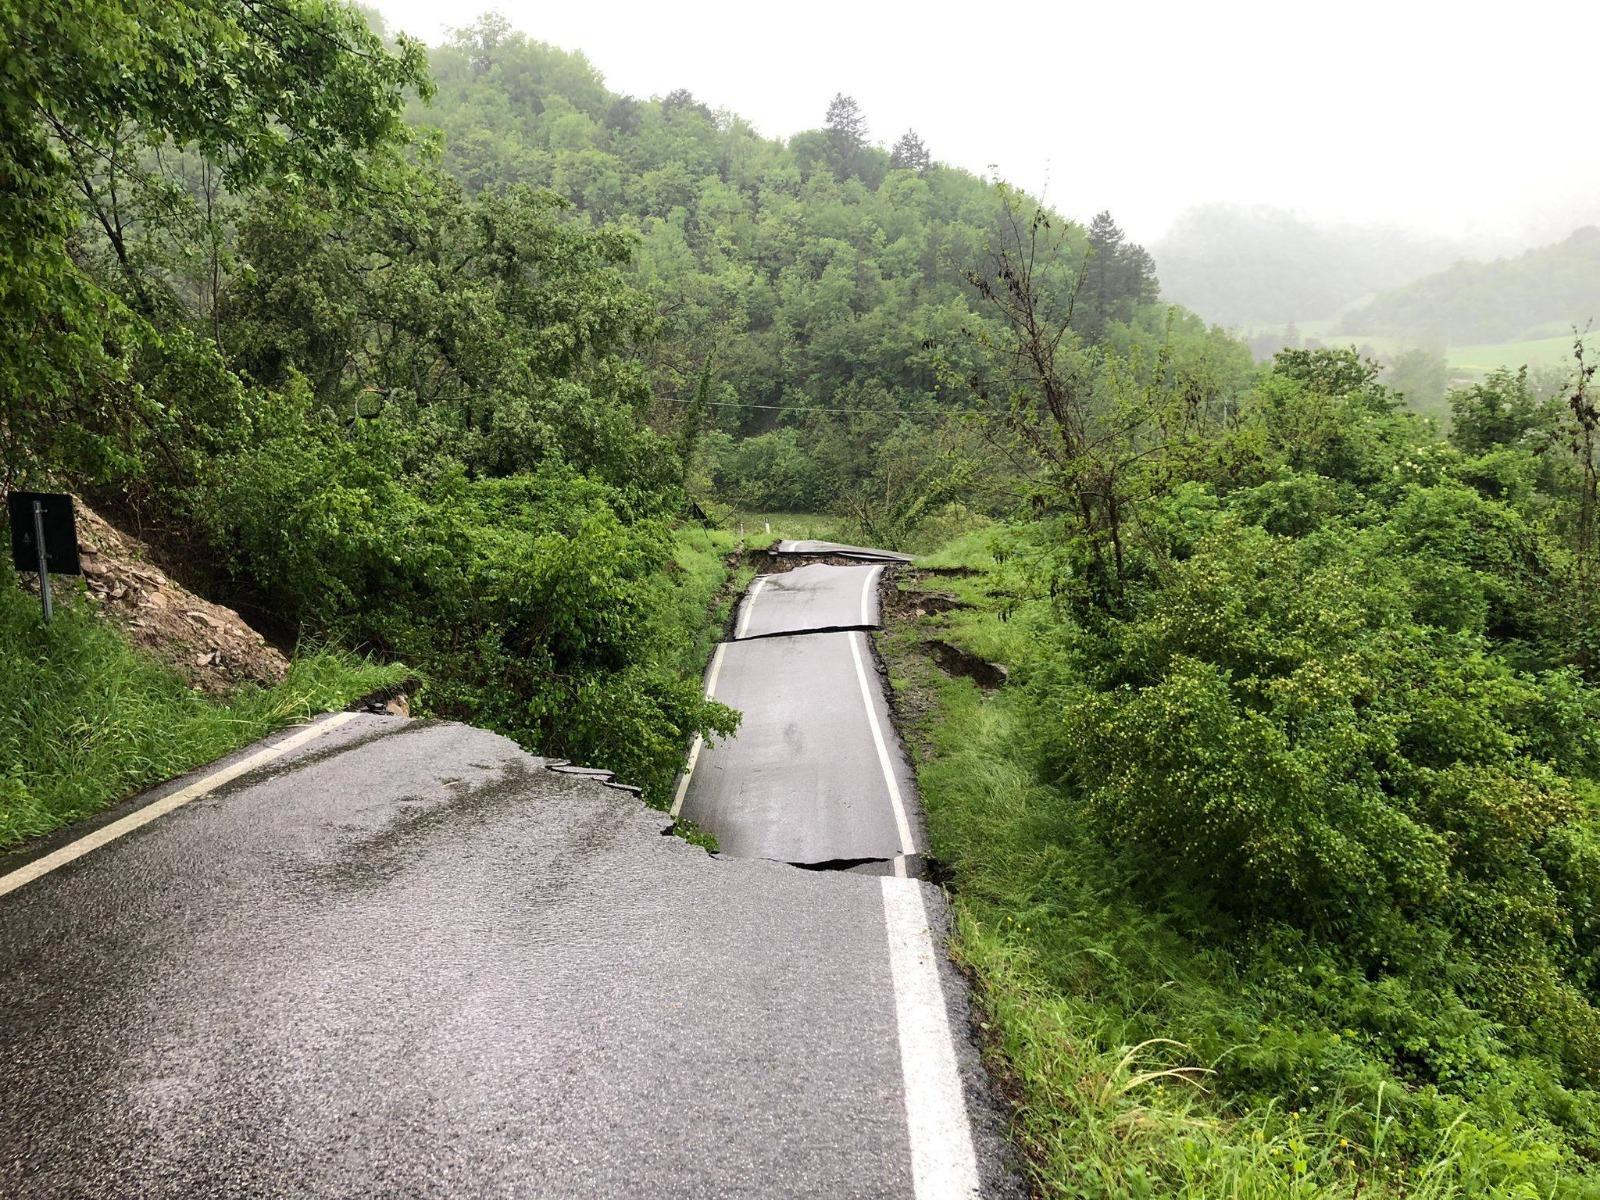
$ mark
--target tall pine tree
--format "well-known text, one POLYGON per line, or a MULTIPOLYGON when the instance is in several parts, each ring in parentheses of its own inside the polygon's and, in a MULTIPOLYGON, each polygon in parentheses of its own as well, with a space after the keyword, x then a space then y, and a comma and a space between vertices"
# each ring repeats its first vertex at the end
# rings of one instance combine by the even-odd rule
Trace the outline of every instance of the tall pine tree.
POLYGON ((1091 223, 1087 237, 1090 250, 1078 312, 1082 315, 1075 323, 1089 340, 1098 340, 1112 321, 1128 321, 1139 306, 1152 302, 1159 296, 1153 258, 1140 246, 1127 242, 1124 233, 1107 210, 1101 210, 1091 223))
POLYGON ((895 144, 891 152, 889 165, 893 169, 910 169, 920 173, 926 171, 931 165, 931 155, 925 144, 916 132, 908 129, 895 144))
POLYGON ((836 176, 841 179, 859 174, 862 159, 867 146, 868 131, 865 117, 856 101, 843 93, 838 93, 829 104, 825 120, 825 126, 830 164, 836 176))

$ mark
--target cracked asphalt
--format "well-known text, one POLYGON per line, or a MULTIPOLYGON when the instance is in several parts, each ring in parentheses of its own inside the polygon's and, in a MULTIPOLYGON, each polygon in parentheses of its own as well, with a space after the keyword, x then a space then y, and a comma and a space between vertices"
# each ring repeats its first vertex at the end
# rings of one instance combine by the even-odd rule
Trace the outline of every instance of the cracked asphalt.
POLYGON ((879 625, 879 601, 877 585, 884 568, 883 564, 844 566, 813 563, 757 580, 747 593, 735 623, 735 640, 831 629, 871 628, 879 625))
MULTIPOLYGON (((925 1167, 927 1118, 913 1089, 903 957, 893 961, 892 885, 917 890, 934 943, 941 946, 946 909, 931 886, 706 853, 664 832, 668 819, 595 775, 555 772, 504 738, 462 725, 362 715, 0 898, 0 1194, 11 1196, 939 1196, 958 1194, 925 1167)), ((930 969, 935 1004, 953 1032, 953 1080, 970 1130, 981 1193, 1013 1194, 1002 1120, 973 1044, 966 987, 941 953, 930 969)), ((0 861, 2 876, 86 832, 80 830, 0 861)), ((804 636, 745 642, 757 654, 807 653, 804 636)), ((188 786, 216 765, 107 814, 110 821, 188 786)))
POLYGON ((715 697, 742 711, 741 726, 731 738, 702 750, 686 791, 681 814, 717 837, 723 854, 793 863, 890 858, 915 853, 925 844, 918 810, 907 810, 911 844, 903 844, 865 709, 869 701, 885 737, 890 766, 903 797, 915 796, 912 774, 893 732, 880 678, 860 632, 826 632, 736 641, 726 645, 715 697), (855 663, 859 657, 868 676, 868 695, 864 698, 855 663))

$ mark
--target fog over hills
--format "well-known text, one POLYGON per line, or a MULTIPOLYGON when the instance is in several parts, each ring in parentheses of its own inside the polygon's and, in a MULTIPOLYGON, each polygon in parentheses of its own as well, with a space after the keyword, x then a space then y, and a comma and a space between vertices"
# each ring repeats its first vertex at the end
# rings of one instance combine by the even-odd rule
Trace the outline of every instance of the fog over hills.
POLYGON ((1191 208, 1152 246, 1164 297, 1187 306, 1208 320, 1230 326, 1278 326, 1330 318, 1364 297, 1412 281, 1472 255, 1474 247, 1460 239, 1415 234, 1395 226, 1316 222, 1282 208, 1214 203, 1191 208))
POLYGON ((1492 261, 1465 261, 1382 294, 1346 314, 1340 325, 1345 332, 1404 337, 1457 345, 1555 337, 1600 318, 1600 227, 1589 225, 1558 242, 1492 261))

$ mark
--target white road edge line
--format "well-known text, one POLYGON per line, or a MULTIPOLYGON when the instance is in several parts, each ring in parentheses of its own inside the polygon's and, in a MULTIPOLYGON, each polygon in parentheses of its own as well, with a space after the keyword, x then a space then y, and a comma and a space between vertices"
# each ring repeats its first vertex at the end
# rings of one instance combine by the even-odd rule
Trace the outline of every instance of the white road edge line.
POLYGON ((0 897, 16 890, 203 796, 234 779, 351 721, 361 714, 344 711, 317 722, 286 738, 139 809, 42 857, 0 877, 0 897))
POLYGON ((870 599, 874 582, 879 573, 884 569, 881 565, 869 570, 863 588, 861 602, 861 626, 868 626, 872 624, 870 617, 870 599))
MULTIPOLYGON (((703 739, 698 733, 694 739, 669 814, 674 820, 679 816, 703 743, 703 739)), ((725 651, 726 643, 718 643, 712 660, 704 695, 709 699, 713 698, 725 651)))
POLYGON ((936 956, 920 882, 883 877, 881 883, 893 984, 912 1167, 913 1191, 916 1200, 967 1200, 978 1195, 980 1186, 972 1133, 955 1056, 954 1042, 938 974, 936 956))
MULTIPOLYGON (((866 634, 852 632, 847 634, 873 741, 888 792, 899 836, 902 856, 915 853, 915 848, 899 786, 896 780, 880 723, 878 719, 857 638, 865 638, 866 634)), ((897 874, 904 871, 903 863, 897 863, 897 874)))
POLYGON ((735 635, 736 639, 743 638, 748 629, 756 598, 767 580, 768 576, 757 576, 753 581, 744 599, 739 623, 735 635))

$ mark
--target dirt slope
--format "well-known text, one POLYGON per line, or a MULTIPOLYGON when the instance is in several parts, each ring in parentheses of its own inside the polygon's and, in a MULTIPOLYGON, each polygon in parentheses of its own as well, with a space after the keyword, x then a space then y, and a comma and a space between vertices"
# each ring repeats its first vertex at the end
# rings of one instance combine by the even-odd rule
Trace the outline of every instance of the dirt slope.
POLYGON ((77 527, 80 556, 89 599, 124 630, 132 642, 173 666, 192 685, 213 693, 224 692, 246 681, 269 685, 283 679, 289 662, 233 610, 207 601, 173 582, 152 560, 146 544, 117 530, 77 499, 77 527))

